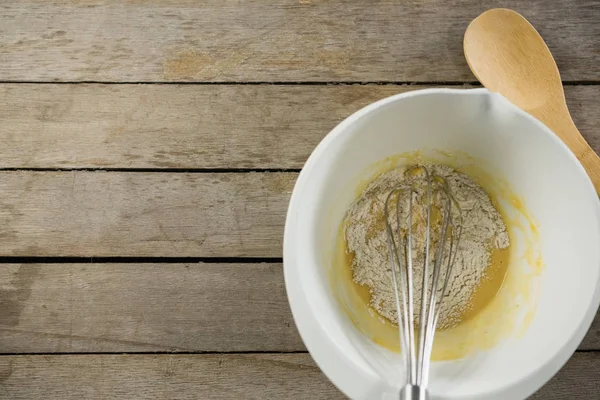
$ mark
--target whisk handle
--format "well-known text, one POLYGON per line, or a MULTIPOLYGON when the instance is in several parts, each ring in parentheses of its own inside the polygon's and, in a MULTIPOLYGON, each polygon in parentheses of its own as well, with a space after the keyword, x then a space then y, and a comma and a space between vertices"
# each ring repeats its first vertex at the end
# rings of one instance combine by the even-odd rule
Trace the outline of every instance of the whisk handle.
POLYGON ((400 392, 400 400, 429 400, 429 396, 426 389, 415 385, 408 384, 402 388, 400 392))

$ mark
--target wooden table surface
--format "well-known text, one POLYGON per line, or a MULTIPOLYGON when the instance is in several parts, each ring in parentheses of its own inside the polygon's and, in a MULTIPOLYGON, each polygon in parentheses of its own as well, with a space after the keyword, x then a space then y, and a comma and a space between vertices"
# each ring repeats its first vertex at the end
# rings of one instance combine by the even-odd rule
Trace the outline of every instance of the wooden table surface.
MULTIPOLYGON (((462 36, 469 21, 486 9, 501 5, 521 12, 539 29, 555 56, 566 86, 566 96, 575 122, 596 151, 600 151, 600 1, 456 0, 351 1, 303 0, 111 0, 97 1, 5 0, 0 7, 0 399, 340 399, 345 398, 315 366, 298 335, 286 299, 282 271, 282 233, 289 196, 300 168, 320 139, 343 118, 370 102, 393 94, 425 87, 477 85, 462 54, 462 36)), ((598 316, 577 352, 558 375, 535 395, 535 399, 600 399, 600 320, 598 316)))

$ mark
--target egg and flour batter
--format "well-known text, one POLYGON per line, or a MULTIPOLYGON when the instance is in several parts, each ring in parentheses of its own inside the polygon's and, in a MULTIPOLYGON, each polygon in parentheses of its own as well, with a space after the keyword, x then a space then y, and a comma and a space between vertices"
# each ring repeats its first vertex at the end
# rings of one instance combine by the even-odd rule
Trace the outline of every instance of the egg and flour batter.
MULTIPOLYGON (((459 151, 434 150, 426 152, 410 152, 398 154, 375 162, 349 182, 340 199, 344 206, 331 221, 334 234, 334 245, 326 259, 328 277, 333 295, 341 309, 358 333, 381 347, 394 352, 400 352, 395 306, 390 307, 389 296, 392 284, 387 247, 373 256, 373 246, 381 242, 377 235, 385 236, 382 206, 384 199, 378 204, 382 192, 388 195, 392 180, 396 184, 403 179, 402 173, 412 165, 427 165, 429 170, 445 177, 462 210, 463 218, 463 236, 460 241, 463 248, 471 248, 471 255, 464 255, 460 274, 457 260, 454 264, 455 292, 454 306, 444 310, 444 324, 439 323, 433 346, 432 360, 437 361, 464 358, 475 352, 491 349, 501 342, 525 333, 535 314, 541 274, 544 269, 540 247, 538 223, 525 206, 525 202, 501 176, 485 168, 486 162, 459 151), (372 257, 374 263, 356 260, 358 246, 362 247, 363 256, 372 257), (469 270, 476 265, 476 270, 469 279, 469 270), (349 238, 352 229, 357 237, 349 238)), ((450 304, 447 296, 441 304, 450 304)))
MULTIPOLYGON (((444 165, 430 165, 426 166, 432 174, 443 178, 447 183, 462 213, 462 236, 440 313, 438 329, 452 328, 475 314, 488 303, 500 288, 506 272, 509 242, 507 230, 500 214, 483 188, 467 175, 444 165)), ((397 167, 380 175, 368 185, 346 213, 344 239, 354 282, 368 290, 368 303, 382 317, 395 324, 398 320, 395 292, 392 284, 384 216, 384 207, 387 196, 395 187, 407 181, 407 167, 397 167)), ((413 282, 421 282, 423 273, 423 255, 416 251, 413 282)), ((420 309, 421 285, 414 285, 415 309, 420 309)), ((399 200, 407 209, 410 192, 406 191, 399 200)), ((416 241, 424 243, 424 232, 415 231, 416 241)))

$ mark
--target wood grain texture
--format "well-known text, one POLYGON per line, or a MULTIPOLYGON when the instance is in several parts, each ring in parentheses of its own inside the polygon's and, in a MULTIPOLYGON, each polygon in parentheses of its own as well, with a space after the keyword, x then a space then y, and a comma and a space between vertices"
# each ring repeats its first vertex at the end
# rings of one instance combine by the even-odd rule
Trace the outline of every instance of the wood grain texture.
MULTIPOLYGON (((3 80, 24 81, 198 81, 207 82, 256 81, 474 81, 462 55, 462 36, 469 22, 484 10, 499 6, 497 1, 455 0, 409 1, 375 0, 338 3, 318 0, 228 1, 160 0, 123 2, 118 0, 57 1, 25 0, 0 4, 0 51, 2 55, 0 74, 3 80)), ((600 3, 596 1, 553 0, 550 4, 546 1, 506 0, 501 6, 515 9, 531 20, 548 43, 566 80, 598 80, 600 57, 600 3)))
MULTIPOLYGON (((288 399, 341 400, 347 398, 333 386, 315 365, 308 354, 233 354, 227 355, 111 355, 35 356, 0 356, 0 398, 16 400, 42 399, 53 400, 73 400, 103 398, 119 400, 140 399, 195 399, 227 400, 240 398, 247 399, 288 399)), ((592 399, 600 398, 600 385, 597 374, 600 357, 599 353, 577 353, 556 376, 531 398, 537 400, 592 399)))
POLYGON ((259 351, 305 351, 304 347, 296 330, 286 298, 281 264, 191 264, 0 264, 0 353, 109 352, 170 351, 212 352, 259 351))
MULTIPOLYGON (((0 84, 0 157, 0 168, 301 168, 310 153, 323 137, 340 121, 369 103, 394 94, 427 87, 400 85, 334 85, 330 86, 280 85, 63 85, 0 84)), ((596 152, 600 152, 600 131, 596 129, 600 114, 600 99, 597 86, 567 86, 566 94, 573 118, 581 131, 596 152)))
POLYGON ((575 353, 571 359, 566 364, 549 382, 530 398, 530 400, 571 399, 579 399, 583 400, 600 398, 600 380, 598 380, 598 371, 600 367, 600 353, 575 353))
POLYGON ((277 355, 153 355, 35 356, 0 357, 0 397, 13 400, 36 399, 76 400, 83 399, 209 399, 213 400, 248 399, 341 399, 345 397, 326 379, 307 354, 277 355))
POLYGON ((0 217, 2 246, 0 256, 74 256, 97 257, 105 256, 204 257, 280 257, 285 216, 288 202, 297 173, 197 174, 93 172, 80 171, 60 172, 0 171, 0 217))
MULTIPOLYGON (((201 264, 0 264, 0 353, 140 352, 157 351, 214 352, 259 351, 289 352, 306 350, 296 331, 285 293, 282 264, 201 264)), ((600 350, 600 313, 580 347, 581 350, 600 350)))
POLYGON ((0 166, 5 167, 40 167, 47 168, 94 167, 135 168, 300 168, 312 150, 323 136, 346 116, 375 100, 410 89, 406 86, 327 86, 215 85, 44 85, 10 84, 0 86, 0 142, 0 166))

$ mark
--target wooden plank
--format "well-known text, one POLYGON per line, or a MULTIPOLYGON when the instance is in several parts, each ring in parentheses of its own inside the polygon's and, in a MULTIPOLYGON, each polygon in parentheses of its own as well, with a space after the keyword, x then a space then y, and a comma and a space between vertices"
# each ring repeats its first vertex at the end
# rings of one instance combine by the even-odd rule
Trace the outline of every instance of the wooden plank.
POLYGON ((338 122, 357 109, 380 98, 411 89, 406 86, 279 86, 261 85, 210 86, 200 85, 47 85, 13 84, 0 86, 0 142, 0 166, 7 167, 71 168, 75 167, 160 168, 300 168, 318 141, 338 122))
POLYGON ((196 257, 281 257, 282 239, 286 209, 297 173, 213 173, 206 174, 92 172, 84 171, 58 172, 5 171, 0 173, 0 217, 2 246, 0 256, 75 256, 92 257, 113 256, 196 257))
POLYGON ((294 324, 285 293, 281 264, 0 264, 0 353, 109 352, 172 351, 214 352, 257 351, 301 351, 305 350, 294 324))
MULTIPOLYGON (((288 85, 50 85, 6 84, 0 86, 0 162, 1 168, 301 168, 310 153, 327 132, 348 115, 373 101, 398 93, 422 88, 426 86, 372 85, 297 86, 288 85)), ((600 114, 600 99, 597 86, 568 86, 565 91, 575 122, 596 151, 600 153, 600 132, 596 127, 600 114)))
POLYGON ((101 398, 106 399, 209 399, 213 400, 248 399, 341 399, 345 397, 326 379, 307 354, 265 355, 146 355, 32 356, 0 357, 0 377, 4 378, 0 386, 0 397, 13 400, 42 398, 60 400, 101 398))
POLYGON ((579 347, 579 349, 584 350, 600 350, 600 311, 599 309, 587 333, 579 347))
MULTIPOLYGON (((14 400, 37 399, 75 400, 92 398, 129 399, 197 399, 226 400, 239 398, 248 399, 301 399, 330 400, 346 398, 327 379, 315 365, 308 354, 232 354, 228 355, 84 355, 62 356, 5 356, 0 358, 0 397, 14 400)), ((583 400, 600 398, 600 386, 597 373, 600 362, 600 353, 577 353, 553 379, 531 398, 537 400, 560 400, 564 399, 583 400)))
MULTIPOLYGON (((328 2, 316 0, 289 0, 259 1, 216 0, 199 3, 195 0, 101 1, 87 0, 83 2, 25 0, 16 2, 4 2, 0 7, 0 30, 2 59, 0 74, 3 80, 30 81, 201 81, 220 82, 243 81, 474 81, 463 57, 462 38, 467 24, 484 10, 499 6, 495 0, 455 0, 450 4, 443 0, 419 1, 392 1, 328 2)), ((551 1, 506 0, 501 5, 519 11, 535 25, 548 43, 566 80, 600 80, 600 49, 597 39, 600 35, 600 2, 557 0, 551 1)))
POLYGON ((531 400, 570 399, 579 399, 583 400, 600 398, 600 380, 598 379, 600 367, 600 353, 593 352, 591 353, 576 353, 548 384, 531 397, 531 400))
MULTIPOLYGON (((141 352, 167 351, 206 352, 264 351, 290 352, 306 350, 295 328, 286 297, 281 264, 199 264, 0 264, 0 353, 141 352)), ((600 313, 579 349, 600 350, 600 313)))

